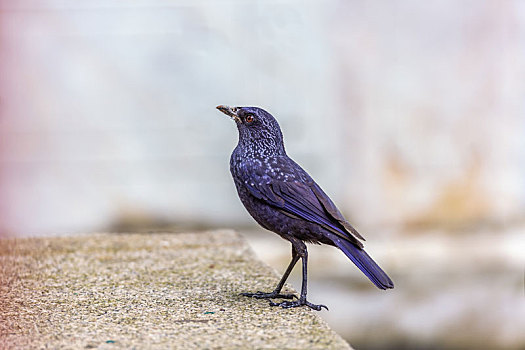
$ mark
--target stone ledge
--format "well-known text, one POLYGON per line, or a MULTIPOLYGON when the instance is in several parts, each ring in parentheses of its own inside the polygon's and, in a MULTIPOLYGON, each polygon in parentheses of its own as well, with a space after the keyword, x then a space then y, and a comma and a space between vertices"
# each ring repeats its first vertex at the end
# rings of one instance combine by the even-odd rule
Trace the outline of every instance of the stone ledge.
POLYGON ((267 348, 350 349, 349 345, 338 335, 314 312, 306 308, 284 309, 269 306, 267 301, 245 298, 238 294, 244 291, 268 290, 278 282, 279 276, 269 267, 257 259, 241 236, 232 231, 224 230, 202 233, 172 234, 166 233, 144 234, 99 234, 46 238, 0 240, 0 348, 97 348, 101 349, 130 348, 142 349, 149 348, 267 348))

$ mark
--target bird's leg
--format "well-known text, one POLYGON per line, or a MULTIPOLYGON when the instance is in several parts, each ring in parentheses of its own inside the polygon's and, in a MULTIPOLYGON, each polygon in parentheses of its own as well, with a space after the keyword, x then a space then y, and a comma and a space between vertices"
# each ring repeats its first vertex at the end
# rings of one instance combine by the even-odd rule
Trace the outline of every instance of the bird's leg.
POLYGON ((302 284, 300 298, 294 301, 286 301, 279 303, 270 302, 270 306, 280 306, 283 308, 290 308, 297 307, 305 305, 315 310, 320 311, 324 307, 327 311, 328 309, 325 305, 318 305, 310 303, 306 298, 307 292, 307 266, 308 254, 307 249, 305 243, 299 240, 295 239, 291 241, 294 248, 297 254, 302 260, 302 284))
POLYGON ((255 293, 240 293, 244 296, 253 297, 259 299, 274 298, 291 299, 298 297, 294 294, 280 294, 281 291, 286 281, 294 267, 299 259, 299 255, 295 251, 294 247, 292 245, 292 259, 281 279, 276 287, 273 292, 266 293, 259 291, 255 293))

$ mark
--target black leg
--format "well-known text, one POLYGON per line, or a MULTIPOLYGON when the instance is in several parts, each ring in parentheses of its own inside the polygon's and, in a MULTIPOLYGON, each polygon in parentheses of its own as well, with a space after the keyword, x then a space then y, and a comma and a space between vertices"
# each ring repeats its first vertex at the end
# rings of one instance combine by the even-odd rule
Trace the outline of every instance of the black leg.
POLYGON ((253 297, 259 299, 273 298, 292 299, 298 297, 294 294, 280 294, 281 291, 286 281, 294 267, 299 259, 299 257, 292 244, 292 259, 281 279, 276 287, 273 292, 266 293, 259 291, 255 293, 241 293, 241 295, 249 297, 253 297))
POLYGON ((306 298, 307 292, 307 266, 308 254, 306 246, 303 241, 296 240, 292 240, 292 244, 298 256, 300 256, 302 260, 302 283, 301 292, 299 300, 293 301, 285 301, 280 303, 276 303, 270 302, 270 306, 280 306, 284 308, 291 308, 300 306, 304 305, 309 307, 315 310, 320 311, 323 307, 327 310, 329 309, 324 305, 318 305, 310 303, 306 298))

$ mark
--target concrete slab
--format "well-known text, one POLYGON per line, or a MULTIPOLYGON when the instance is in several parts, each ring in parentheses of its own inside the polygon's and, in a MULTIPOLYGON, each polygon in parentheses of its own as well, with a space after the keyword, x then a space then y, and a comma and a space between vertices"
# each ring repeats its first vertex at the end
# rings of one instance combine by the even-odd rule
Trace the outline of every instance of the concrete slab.
MULTIPOLYGON (((199 348, 253 348, 350 349, 349 345, 326 324, 314 311, 304 308, 286 310, 268 305, 268 301, 251 299, 238 295, 244 291, 270 290, 278 281, 279 277, 275 271, 257 259, 242 237, 233 231, 224 230, 202 233, 173 234, 165 233, 143 234, 96 234, 62 237, 0 240, 0 348, 43 348, 106 349, 129 348, 141 349, 164 348, 192 349, 199 348)), ((294 291, 287 285, 287 291, 294 291)))

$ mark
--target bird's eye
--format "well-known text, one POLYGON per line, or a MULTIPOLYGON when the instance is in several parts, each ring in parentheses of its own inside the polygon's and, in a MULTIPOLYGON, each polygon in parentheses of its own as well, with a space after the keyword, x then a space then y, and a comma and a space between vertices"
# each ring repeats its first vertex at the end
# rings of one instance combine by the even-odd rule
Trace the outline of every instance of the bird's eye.
POLYGON ((248 123, 252 123, 254 120, 254 116, 250 114, 245 117, 245 121, 248 123))

